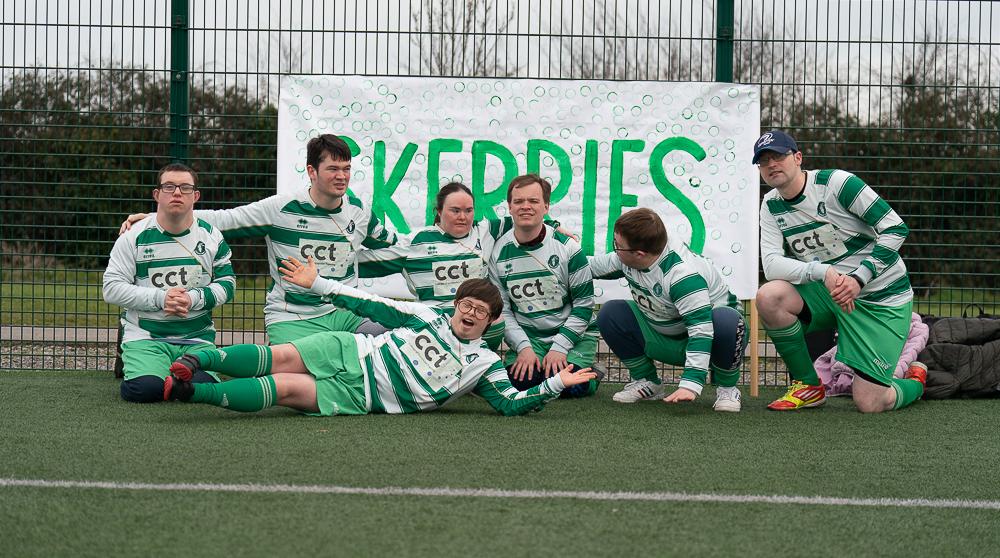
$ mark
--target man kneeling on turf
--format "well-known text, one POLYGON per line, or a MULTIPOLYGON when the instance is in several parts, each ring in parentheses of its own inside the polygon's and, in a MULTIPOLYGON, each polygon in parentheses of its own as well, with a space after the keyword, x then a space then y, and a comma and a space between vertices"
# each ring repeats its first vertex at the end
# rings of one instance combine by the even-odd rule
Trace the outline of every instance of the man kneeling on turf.
POLYGON ((658 215, 650 209, 642 208, 624 213, 614 224, 614 252, 589 259, 594 278, 626 278, 634 300, 612 300, 603 305, 597 319, 602 336, 629 371, 632 381, 612 397, 616 402, 631 403, 645 399, 664 398, 654 360, 684 367, 678 389, 663 399, 669 403, 692 401, 701 393, 711 368, 714 383, 718 384, 714 410, 737 413, 741 408, 740 392, 737 387, 743 355, 747 342, 747 332, 738 300, 729 290, 721 275, 707 259, 691 252, 683 243, 668 240, 666 229, 658 215))
POLYGON ((250 413, 278 404, 313 415, 365 414, 375 412, 398 414, 433 410, 470 391, 482 396, 496 411, 508 416, 539 409, 567 387, 588 382, 596 376, 588 368, 573 373, 571 365, 529 390, 519 391, 511 385, 499 357, 480 339, 488 325, 501 315, 503 305, 499 291, 486 279, 470 279, 461 284, 456 293, 454 314, 418 303, 396 301, 369 294, 317 275, 317 267, 310 257, 307 265, 293 258, 281 262, 283 278, 353 312, 395 329, 378 336, 340 332, 323 332, 277 346, 243 345, 199 351, 181 357, 170 367, 171 375, 164 387, 164 398, 209 404, 250 413), (210 370, 239 378, 218 384, 192 384, 188 380, 200 370, 210 370))

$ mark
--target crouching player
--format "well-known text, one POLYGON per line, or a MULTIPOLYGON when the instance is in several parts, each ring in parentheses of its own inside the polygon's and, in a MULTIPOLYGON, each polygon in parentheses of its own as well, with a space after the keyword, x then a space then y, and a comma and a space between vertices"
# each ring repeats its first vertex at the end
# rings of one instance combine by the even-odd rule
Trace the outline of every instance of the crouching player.
POLYGON ((418 303, 396 301, 369 294, 317 275, 317 267, 310 257, 307 265, 293 258, 282 262, 281 272, 286 280, 338 305, 394 329, 379 336, 326 331, 276 346, 242 345, 194 352, 177 360, 170 368, 172 374, 164 386, 164 399, 210 404, 244 412, 258 411, 277 404, 313 415, 326 416, 345 414, 390 413, 395 414, 434 410, 469 392, 477 393, 502 415, 518 415, 540 408, 567 387, 587 382, 596 376, 588 368, 574 373, 570 366, 534 388, 521 392, 512 387, 499 357, 480 339, 487 326, 502 313, 502 300, 496 287, 484 279, 470 279, 457 288, 454 314, 418 303), (188 383, 188 379, 203 369, 238 377, 233 380, 211 385, 188 383))
POLYGON ((631 403, 645 399, 656 399, 664 397, 654 360, 684 367, 678 389, 663 399, 669 403, 691 401, 701 394, 711 368, 714 383, 718 385, 714 407, 715 411, 738 412, 741 408, 740 392, 737 387, 743 355, 747 342, 747 332, 738 299, 730 291, 719 273, 707 259, 693 253, 681 242, 669 242, 664 224, 654 211, 642 208, 625 213, 616 222, 614 228, 614 252, 590 258, 590 266, 595 279, 626 278, 634 300, 613 300, 603 305, 597 319, 602 337, 629 371, 632 381, 612 397, 616 402, 631 403))
MULTIPOLYGON (((200 197, 196 173, 189 167, 176 163, 165 166, 159 173, 157 186, 151 195, 157 203, 157 213, 139 222, 115 242, 103 280, 103 295, 106 302, 120 306, 125 310, 123 317, 122 355, 125 378, 120 387, 121 398, 133 402, 153 402, 161 400, 167 366, 179 356, 193 350, 213 347, 216 334, 211 315, 212 309, 233 298, 236 281, 230 261, 230 250, 219 231, 204 221, 194 218, 193 206, 200 197)), ((193 379, 197 382, 216 382, 217 377, 200 372, 193 379)))

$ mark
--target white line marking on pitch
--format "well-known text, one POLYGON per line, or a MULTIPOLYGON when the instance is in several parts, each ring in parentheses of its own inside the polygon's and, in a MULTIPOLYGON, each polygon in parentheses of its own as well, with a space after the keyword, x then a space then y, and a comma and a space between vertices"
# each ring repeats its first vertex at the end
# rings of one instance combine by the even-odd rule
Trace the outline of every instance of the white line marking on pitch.
POLYGON ((992 500, 865 498, 806 496, 753 495, 664 492, 625 492, 526 490, 386 487, 382 488, 314 485, 287 485, 172 483, 166 484, 92 481, 70 481, 0 478, 0 487, 69 488, 115 490, 262 493, 325 494, 348 495, 498 498, 543 499, 572 499, 602 501, 699 502, 749 504, 791 504, 821 506, 895 507, 908 508, 951 508, 1000 510, 1000 501, 992 500))

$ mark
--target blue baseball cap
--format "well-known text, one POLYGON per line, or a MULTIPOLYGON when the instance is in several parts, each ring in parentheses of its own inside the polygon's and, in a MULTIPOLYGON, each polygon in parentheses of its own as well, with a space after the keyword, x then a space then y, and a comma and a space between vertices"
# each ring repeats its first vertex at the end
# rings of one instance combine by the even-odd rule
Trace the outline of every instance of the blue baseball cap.
POLYGON ((798 152, 797 144, 791 136, 786 133, 779 130, 773 130, 762 134, 755 144, 752 163, 756 165, 763 152, 768 151, 772 151, 783 154, 798 152))

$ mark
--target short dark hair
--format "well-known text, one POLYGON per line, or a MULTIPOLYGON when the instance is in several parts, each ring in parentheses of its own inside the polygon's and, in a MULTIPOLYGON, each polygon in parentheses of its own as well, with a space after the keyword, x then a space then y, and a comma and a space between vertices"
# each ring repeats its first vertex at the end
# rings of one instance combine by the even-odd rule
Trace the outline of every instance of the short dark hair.
POLYGON ((503 302, 499 290, 493 283, 486 279, 478 278, 480 279, 469 279, 463 282, 456 291, 455 298, 455 304, 465 298, 475 298, 489 304, 491 321, 499 318, 503 310, 503 302))
POLYGON ((537 183, 541 186, 543 195, 543 200, 546 204, 550 204, 551 192, 552 188, 551 183, 544 178, 537 174, 529 173, 514 178, 509 184, 507 194, 507 202, 510 203, 512 199, 513 190, 533 184, 537 183))
POLYGON ((434 224, 440 223, 440 215, 447 197, 451 194, 457 192, 464 192, 473 198, 473 204, 474 202, 474 197, 470 189, 464 184, 457 182, 450 182, 439 190, 436 196, 435 209, 434 224))
POLYGON ((656 212, 647 208, 640 208, 622 214, 616 221, 614 227, 614 232, 618 233, 628 244, 631 249, 644 251, 648 253, 662 253, 666 246, 668 238, 664 223, 656 212))
POLYGON ((333 161, 351 161, 352 157, 350 148, 344 140, 333 134, 324 134, 311 139, 307 144, 307 165, 312 167, 317 168, 324 155, 328 153, 333 161))
POLYGON ((193 183, 197 188, 198 184, 198 175, 192 168, 182 163, 174 162, 176 163, 170 163, 159 170, 157 178, 157 188, 161 183, 163 175, 168 172, 185 172, 191 175, 193 183))

